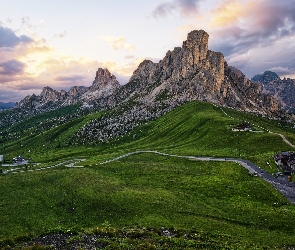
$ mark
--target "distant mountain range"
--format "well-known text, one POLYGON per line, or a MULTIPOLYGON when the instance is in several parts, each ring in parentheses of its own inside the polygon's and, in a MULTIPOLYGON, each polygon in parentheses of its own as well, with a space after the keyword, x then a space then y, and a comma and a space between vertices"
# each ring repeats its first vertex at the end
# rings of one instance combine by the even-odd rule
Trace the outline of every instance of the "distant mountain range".
POLYGON ((134 72, 129 82, 125 85, 121 86, 113 75, 106 69, 98 69, 93 83, 91 87, 85 87, 77 86, 73 87, 68 91, 56 91, 49 87, 45 87, 39 96, 36 95, 28 96, 18 103, 18 108, 29 110, 37 109, 40 110, 46 110, 60 107, 76 103, 80 103, 85 107, 95 107, 101 109, 112 107, 131 100, 146 106, 159 105, 156 103, 165 103, 165 105, 175 106, 175 103, 182 103, 187 101, 196 100, 205 101, 224 106, 232 107, 236 109, 261 113, 270 113, 279 110, 278 104, 275 98, 261 92, 258 84, 251 82, 239 71, 233 67, 229 67, 222 53, 208 50, 208 43, 209 35, 203 30, 189 32, 186 42, 184 41, 182 47, 177 47, 173 50, 167 52, 165 57, 158 64, 148 60, 143 61, 134 72))
POLYGON ((274 72, 270 71, 266 71, 262 74, 259 74, 254 76, 251 80, 258 83, 262 86, 262 89, 263 93, 269 94, 275 97, 278 101, 283 110, 284 110, 291 113, 295 113, 295 81, 294 79, 286 78, 280 79, 280 77, 274 72))
POLYGON ((15 107, 16 103, 12 102, 4 103, 5 102, 0 102, 0 111, 3 110, 9 109, 15 107))
MULTIPOLYGON (((208 43, 209 35, 203 30, 190 32, 181 47, 177 47, 167 52, 164 58, 157 63, 145 59, 134 72, 128 83, 124 85, 120 85, 115 76, 110 73, 108 69, 98 68, 93 82, 90 87, 74 86, 68 91, 58 91, 46 86, 40 95, 32 95, 26 97, 18 103, 17 107, 6 115, 2 114, 0 121, 0 130, 25 119, 49 111, 57 111, 74 105, 75 111, 70 114, 62 114, 63 118, 48 121, 51 127, 56 123, 60 124, 88 113, 99 111, 104 111, 104 116, 91 120, 80 129, 72 139, 70 143, 81 144, 107 142, 124 135, 135 128, 156 118, 187 102, 195 100, 212 103, 216 105, 230 107, 238 110, 271 116, 280 116, 280 107, 276 98, 264 92, 259 84, 248 80, 242 72, 235 68, 228 66, 222 53, 208 50, 208 43)), ((40 127, 45 127, 44 123, 39 123, 40 127)))

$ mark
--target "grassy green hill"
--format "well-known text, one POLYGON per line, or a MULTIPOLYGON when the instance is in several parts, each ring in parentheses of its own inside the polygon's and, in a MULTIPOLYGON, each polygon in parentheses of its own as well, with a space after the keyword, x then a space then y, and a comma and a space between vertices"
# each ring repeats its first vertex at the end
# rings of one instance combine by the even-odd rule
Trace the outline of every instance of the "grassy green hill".
MULTIPOLYGON (((38 235, 48 232, 66 231, 73 228, 80 232, 84 230, 93 233, 106 228, 115 231, 119 228, 172 228, 184 231, 190 230, 197 233, 212 234, 210 244, 214 241, 216 249, 229 247, 245 249, 270 247, 295 246, 295 207, 279 192, 260 178, 250 176, 247 170, 232 162, 200 162, 181 158, 157 155, 150 153, 135 154, 106 164, 101 163, 127 153, 140 150, 151 150, 180 155, 230 157, 247 159, 271 173, 277 172, 277 168, 272 160, 273 153, 293 149, 277 135, 266 130, 283 134, 294 144, 295 140, 294 129, 269 119, 211 105, 207 103, 190 102, 153 121, 139 127, 117 140, 94 146, 66 146, 77 130, 90 121, 105 115, 101 113, 87 114, 41 132, 24 129, 22 137, 7 141, 3 138, 1 153, 7 160, 17 155, 22 155, 41 165, 36 166, 31 164, 27 167, 5 175, 0 175, 0 238, 3 246, 8 243, 13 244, 13 239, 27 235, 38 235), (253 124, 255 132, 233 132, 231 128, 246 120, 253 124), (77 158, 86 159, 76 168, 70 168, 64 161, 77 158)), ((183 244, 191 244, 182 238, 174 246, 176 250, 183 244)), ((149 244, 157 246, 158 242, 154 237, 149 244)), ((1 166, 3 170, 13 168, 1 166)), ((204 244, 209 242, 207 235, 204 244)), ((123 243, 117 239, 118 246, 123 243)))

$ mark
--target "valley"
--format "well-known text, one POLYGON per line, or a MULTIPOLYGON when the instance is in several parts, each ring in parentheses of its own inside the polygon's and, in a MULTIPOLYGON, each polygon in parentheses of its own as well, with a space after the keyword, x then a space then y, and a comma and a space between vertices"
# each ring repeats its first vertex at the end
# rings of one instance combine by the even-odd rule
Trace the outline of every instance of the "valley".
POLYGON ((108 69, 98 68, 91 87, 73 86, 67 91, 44 87, 40 95, 33 94, 26 97, 13 108, 0 112, 0 153, 1 157, 0 192, 0 248, 7 249, 196 249, 200 248, 219 249, 292 249, 295 245, 294 175, 284 176, 274 160, 275 154, 294 150, 295 140, 295 131, 293 115, 281 109, 282 102, 263 90, 260 85, 247 79, 243 73, 227 64, 222 53, 208 50, 209 35, 203 30, 191 31, 181 46, 168 51, 162 60, 157 63, 147 60, 140 63, 127 84, 121 85, 108 69), (13 157, 20 165, 11 166, 13 157))
POLYGON ((0 0, 0 250, 246 250, 295 250, 295 23, 295 0, 282 1, 270 0, 222 0, 78 1, 0 0))
MULTIPOLYGON (((68 138, 70 130, 72 134, 79 128, 75 125, 90 119, 95 114, 87 114, 46 131, 5 143, 1 150, 6 160, 9 156, 20 155, 31 159, 30 163, 42 163, 30 169, 38 168, 42 170, 2 175, 0 192, 3 199, 0 208, 2 225, 1 230, 2 246, 10 237, 16 246, 22 242, 18 237, 27 235, 30 239, 42 234, 72 231, 79 235, 85 230, 90 233, 96 232, 100 242, 105 234, 93 228, 105 229, 123 244, 115 230, 125 227, 129 230, 136 225, 135 231, 145 228, 174 228, 174 230, 193 230, 197 233, 206 232, 219 236, 211 236, 211 240, 224 235, 231 237, 228 244, 234 249, 238 246, 245 250, 253 243, 257 248, 270 246, 279 248, 287 243, 294 244, 293 232, 294 228, 290 221, 295 215, 295 207, 282 194, 262 179, 249 174, 249 171, 235 162, 227 161, 195 161, 193 157, 220 158, 239 158, 251 161, 269 174, 274 174, 278 170, 272 158, 275 152, 293 150, 281 137, 268 131, 283 134, 291 143, 295 143, 295 135, 291 126, 287 127, 277 121, 223 107, 221 108, 208 103, 194 101, 185 104, 150 122, 141 125, 117 140, 91 146, 73 145, 64 147, 62 140, 68 138), (245 120, 264 132, 233 132, 231 128, 245 120), (86 159, 78 164, 84 168, 69 168, 67 162, 73 158, 86 159), (56 137, 61 143, 43 144, 56 137), (240 237, 239 244, 233 239, 240 237), (137 151, 141 154, 129 154, 137 151), (127 153, 129 157, 121 157, 127 153), (52 168, 48 167, 64 163, 52 168), (154 154, 155 150, 161 154, 154 154)), ((158 244, 152 236, 151 245, 158 244)), ((221 239, 216 244, 224 247, 221 239)), ((143 244, 138 238, 137 244, 143 244)), ((183 245, 187 241, 182 239, 183 245)))

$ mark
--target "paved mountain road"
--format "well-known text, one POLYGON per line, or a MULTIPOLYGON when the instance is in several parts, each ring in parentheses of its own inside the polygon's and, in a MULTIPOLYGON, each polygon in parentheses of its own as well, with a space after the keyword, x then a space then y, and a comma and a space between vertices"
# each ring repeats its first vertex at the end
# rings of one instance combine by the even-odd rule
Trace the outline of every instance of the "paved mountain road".
POLYGON ((292 204, 295 204, 295 183, 288 182, 286 177, 280 177, 276 178, 251 162, 246 160, 241 159, 229 158, 206 157, 187 156, 183 156, 171 154, 168 154, 156 151, 147 150, 145 151, 137 151, 131 152, 109 160, 99 164, 105 164, 116 161, 121 159, 135 154, 146 153, 152 153, 166 156, 183 158, 188 159, 200 161, 225 161, 234 162, 240 165, 248 170, 250 174, 254 176, 256 175, 268 182, 284 195, 292 204))

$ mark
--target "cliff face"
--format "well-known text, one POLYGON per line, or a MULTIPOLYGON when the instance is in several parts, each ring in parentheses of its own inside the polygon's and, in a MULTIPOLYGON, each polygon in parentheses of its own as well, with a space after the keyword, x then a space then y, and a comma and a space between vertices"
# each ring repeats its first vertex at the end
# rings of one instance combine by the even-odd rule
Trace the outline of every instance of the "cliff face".
MULTIPOLYGON (((56 91, 49 87, 45 87, 39 96, 35 95, 29 96, 19 103, 16 116, 8 116, 5 124, 0 125, 4 127, 15 122, 38 113, 54 109, 71 104, 80 103, 82 108, 92 107, 97 111, 109 109, 103 117, 92 120, 77 131, 70 141, 74 144, 92 145, 102 142, 107 142, 124 135, 142 124, 161 116, 187 101, 198 100, 242 110, 264 114, 273 115, 280 109, 277 100, 266 92, 263 86, 248 80, 242 72, 235 68, 228 66, 222 53, 208 50, 208 42, 209 36, 204 30, 190 32, 181 47, 177 47, 167 52, 164 58, 156 64, 149 60, 145 60, 139 65, 126 85, 121 86, 113 75, 106 69, 99 68, 96 73, 94 81, 90 87, 73 87, 68 91, 56 91)), ((79 109, 75 117, 92 111, 79 109)))
POLYGON ((278 102, 272 97, 262 93, 259 85, 248 80, 240 71, 228 66, 222 53, 208 50, 208 42, 209 36, 204 30, 199 31, 193 31, 189 33, 186 41, 184 41, 182 47, 177 47, 172 51, 168 51, 163 59, 158 63, 154 63, 148 60, 141 63, 130 79, 129 88, 132 89, 133 94, 136 93, 147 102, 151 102, 158 99, 157 96, 163 96, 163 93, 172 100, 186 101, 193 100, 207 101, 213 103, 227 106, 242 110, 267 113, 279 110, 278 102))
POLYGON ((61 90, 61 91, 54 90, 49 87, 44 87, 43 90, 39 96, 34 94, 23 99, 18 105, 19 108, 34 109, 39 109, 56 108, 60 107, 65 106, 79 102, 88 104, 94 102, 96 99, 112 95, 115 90, 121 87, 115 76, 113 75, 106 69, 99 68, 97 72, 94 80, 92 86, 88 87, 80 86, 74 86, 68 91, 61 90))
POLYGON ((33 95, 25 98, 19 105, 21 107, 28 107, 33 108, 44 107, 52 105, 63 106, 79 102, 99 108, 105 108, 112 107, 129 100, 133 100, 142 105, 152 106, 161 103, 171 107, 184 102, 193 100, 206 101, 216 104, 227 106, 242 110, 264 113, 276 112, 279 108, 277 100, 266 94, 263 94, 259 85, 250 81, 238 70, 232 67, 229 67, 222 53, 208 50, 208 43, 209 35, 203 30, 189 32, 186 41, 183 42, 182 47, 176 47, 172 51, 168 51, 163 59, 158 64, 148 60, 143 61, 134 72, 127 85, 121 86, 113 75, 106 69, 98 69, 95 78, 91 87, 73 87, 68 92, 64 91, 57 91, 47 87, 41 92, 40 96, 33 95))
POLYGON ((275 97, 278 101, 281 106, 285 111, 293 113, 295 112, 295 79, 285 78, 281 80, 279 76, 274 72, 270 71, 266 71, 262 74, 259 74, 254 76, 251 80, 258 83, 261 87, 263 92, 271 95, 275 97))

